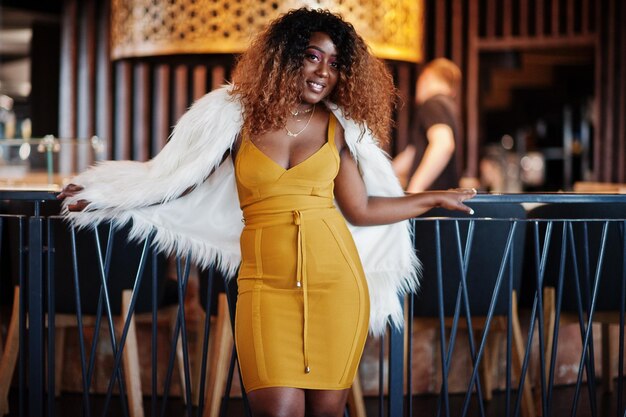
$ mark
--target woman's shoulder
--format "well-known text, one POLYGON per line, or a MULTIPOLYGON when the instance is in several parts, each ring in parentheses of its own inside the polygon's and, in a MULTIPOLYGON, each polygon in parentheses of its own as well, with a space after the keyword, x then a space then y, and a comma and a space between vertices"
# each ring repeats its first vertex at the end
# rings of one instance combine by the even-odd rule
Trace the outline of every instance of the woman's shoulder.
POLYGON ((324 105, 323 110, 326 114, 329 131, 332 125, 333 134, 333 140, 337 147, 340 151, 345 145, 344 128, 341 122, 335 114, 327 103, 323 103, 324 105))

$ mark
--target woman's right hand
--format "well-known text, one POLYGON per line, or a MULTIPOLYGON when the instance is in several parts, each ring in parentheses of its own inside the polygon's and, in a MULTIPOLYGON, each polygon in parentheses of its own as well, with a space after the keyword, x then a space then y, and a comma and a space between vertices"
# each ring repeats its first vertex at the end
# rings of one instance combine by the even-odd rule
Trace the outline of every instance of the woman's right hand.
POLYGON ((433 202, 433 207, 441 207, 450 210, 462 211, 472 215, 474 214, 473 209, 463 203, 464 201, 473 198, 477 193, 476 188, 457 188, 455 189, 450 189, 446 191, 440 191, 424 192, 423 195, 430 194, 434 197, 433 202))
MULTIPOLYGON (((72 197, 74 196, 84 189, 82 186, 70 183, 64 187, 58 195, 56 199, 62 200, 68 197, 72 197)), ((73 204, 69 204, 67 207, 69 211, 78 212, 82 211, 86 208, 89 203, 87 200, 81 200, 83 199, 77 201, 77 202, 73 204)))

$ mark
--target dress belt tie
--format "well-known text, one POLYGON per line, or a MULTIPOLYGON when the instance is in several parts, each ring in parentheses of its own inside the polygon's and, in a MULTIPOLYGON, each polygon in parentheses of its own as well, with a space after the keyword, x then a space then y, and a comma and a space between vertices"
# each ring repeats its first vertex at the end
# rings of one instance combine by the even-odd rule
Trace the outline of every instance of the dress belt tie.
POLYGON ((304 367, 304 372, 309 374, 310 370, 308 359, 307 332, 308 334, 308 298, 307 294, 306 263, 306 256, 305 233, 303 226, 302 228, 303 213, 297 210, 293 211, 294 223, 297 227, 297 254, 296 277, 296 286, 302 288, 303 298, 303 345, 304 367))

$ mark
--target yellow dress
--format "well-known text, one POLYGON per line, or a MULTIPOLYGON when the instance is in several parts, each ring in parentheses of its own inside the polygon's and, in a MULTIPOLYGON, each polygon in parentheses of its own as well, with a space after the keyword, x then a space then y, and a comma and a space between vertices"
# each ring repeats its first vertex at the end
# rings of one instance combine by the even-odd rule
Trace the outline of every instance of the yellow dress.
POLYGON ((240 239, 242 258, 238 279, 239 290, 236 310, 235 337, 239 362, 246 391, 270 387, 287 387, 334 390, 349 388, 354 380, 368 331, 369 299, 367 285, 356 247, 343 217, 333 203, 333 184, 339 169, 339 155, 334 141, 335 117, 330 115, 327 141, 316 153, 297 165, 285 170, 244 137, 236 157, 235 172, 240 203, 243 212, 245 226, 240 239))

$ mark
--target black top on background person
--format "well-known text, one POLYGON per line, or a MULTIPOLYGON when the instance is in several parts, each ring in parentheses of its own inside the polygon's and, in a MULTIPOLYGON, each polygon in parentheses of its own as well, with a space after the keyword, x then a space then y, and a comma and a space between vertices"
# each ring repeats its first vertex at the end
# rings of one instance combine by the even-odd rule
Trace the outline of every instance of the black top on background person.
POLYGON ((427 189, 432 190, 443 190, 458 187, 460 176, 457 169, 455 154, 460 136, 460 120, 458 112, 458 106, 452 97, 442 94, 438 94, 426 100, 423 104, 416 108, 415 115, 412 121, 410 143, 416 148, 410 172, 415 173, 423 158, 429 143, 428 133, 429 129, 438 124, 449 126, 452 131, 454 139, 454 152, 439 175, 427 189))
POLYGON ((419 192, 427 190, 457 188, 460 177, 457 165, 457 145, 460 141, 461 125, 458 106, 455 99, 460 88, 461 76, 459 68, 452 62, 444 58, 438 58, 427 64, 421 72, 416 84, 416 99, 417 109, 412 120, 411 137, 407 146, 393 161, 394 170, 403 182, 407 192, 419 192))

